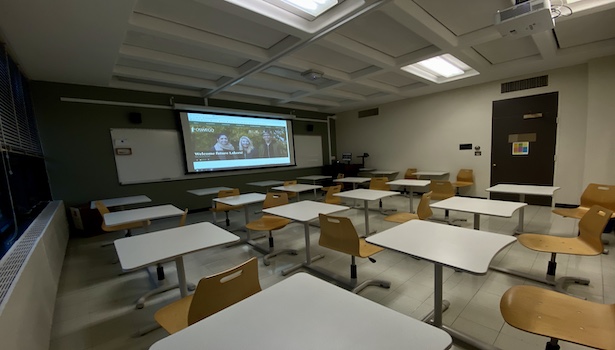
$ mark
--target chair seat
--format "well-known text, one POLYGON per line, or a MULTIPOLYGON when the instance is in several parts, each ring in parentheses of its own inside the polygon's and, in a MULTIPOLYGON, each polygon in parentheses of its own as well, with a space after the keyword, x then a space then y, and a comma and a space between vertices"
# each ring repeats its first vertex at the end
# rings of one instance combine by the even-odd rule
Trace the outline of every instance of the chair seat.
POLYGON ((413 213, 405 212, 399 212, 385 217, 384 220, 387 221, 399 223, 404 223, 408 221, 413 220, 420 219, 418 215, 413 213))
POLYGON ((602 252, 602 247, 598 250, 576 237, 562 237, 538 234, 520 234, 518 238, 519 243, 532 250, 543 252, 593 256, 594 255, 600 255, 602 252))
POLYGON ((553 213, 560 215, 564 217, 569 217, 579 219, 590 209, 586 207, 578 207, 576 208, 557 208, 552 210, 553 213))
POLYGON ((369 243, 363 238, 360 238, 359 243, 359 257, 364 258, 368 257, 381 251, 385 249, 369 243))
POLYGON ((246 228, 255 231, 267 231, 276 230, 282 228, 292 222, 292 220, 273 215, 264 214, 260 219, 251 222, 246 224, 246 228))
POLYGON ((469 182, 457 181, 458 182, 454 182, 451 184, 455 187, 465 187, 473 185, 473 182, 469 182))
POLYGON ((152 223, 148 220, 146 222, 142 222, 142 221, 124 224, 115 225, 109 226, 104 224, 104 221, 101 226, 104 231, 109 232, 125 230, 129 230, 139 228, 146 226, 148 226, 152 223))
POLYGON ((155 320, 170 334, 175 333, 187 327, 188 327, 188 313, 193 298, 193 294, 171 303, 172 307, 163 307, 156 312, 154 316, 155 320))
POLYGON ((615 349, 615 305, 608 305, 587 301, 556 292, 532 286, 514 286, 504 293, 500 302, 500 310, 507 323, 516 328, 532 333, 601 349, 615 349))

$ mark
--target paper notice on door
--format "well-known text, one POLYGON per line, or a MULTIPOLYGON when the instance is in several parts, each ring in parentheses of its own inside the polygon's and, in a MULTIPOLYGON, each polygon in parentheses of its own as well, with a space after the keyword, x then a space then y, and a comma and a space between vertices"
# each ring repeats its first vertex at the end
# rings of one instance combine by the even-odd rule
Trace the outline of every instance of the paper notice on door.
POLYGON ((529 142, 513 142, 512 145, 512 155, 528 155, 529 153, 529 142))

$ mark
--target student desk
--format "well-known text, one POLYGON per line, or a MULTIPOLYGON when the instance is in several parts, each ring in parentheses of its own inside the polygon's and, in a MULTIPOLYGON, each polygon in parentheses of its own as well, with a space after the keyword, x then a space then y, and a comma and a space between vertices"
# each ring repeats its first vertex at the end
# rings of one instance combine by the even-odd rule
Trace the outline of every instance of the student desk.
MULTIPOLYGON (((218 191, 227 190, 232 190, 232 188, 226 187, 212 187, 210 188, 206 188, 190 190, 187 190, 187 192, 197 196, 216 195, 220 192, 218 191)), ((212 197, 212 201, 211 204, 213 208, 215 204, 212 197)), ((214 212, 214 216, 215 218, 215 214, 214 212)))
MULTIPOLYGON (((554 193, 561 188, 559 187, 552 186, 532 185, 503 184, 499 184, 485 190, 488 192, 519 194, 519 202, 525 202, 525 194, 541 196, 548 196, 552 197, 552 209, 554 206, 554 193)), ((524 232, 524 208, 522 207, 519 211, 519 224, 516 230, 518 234, 524 232)))
POLYGON ((358 184, 367 182, 371 181, 371 177, 347 177, 345 178, 335 179, 332 181, 337 182, 348 183, 352 183, 353 189, 356 189, 357 185, 358 184))
POLYGON ((114 243, 123 271, 132 271, 170 260, 175 260, 179 284, 164 286, 140 298, 137 303, 137 308, 142 308, 146 297, 179 287, 182 298, 188 295, 187 286, 183 259, 183 255, 240 240, 237 236, 208 222, 204 222, 190 225, 158 231, 142 235, 118 239, 114 243))
POLYGON ((289 192, 293 192, 297 194, 297 201, 299 201, 300 192, 303 192, 313 190, 314 192, 315 200, 317 197, 316 190, 322 188, 322 186, 318 185, 296 184, 292 185, 284 186, 273 187, 272 190, 289 192))
MULTIPOLYGON (((516 210, 528 205, 525 203, 512 202, 482 199, 478 198, 460 197, 455 196, 430 205, 433 208, 465 212, 474 214, 474 229, 479 230, 480 228, 480 214, 502 217, 511 217, 516 210)), ((519 225, 523 225, 521 221, 519 225)))
POLYGON ((447 175, 450 173, 447 171, 418 171, 413 173, 413 175, 415 175, 419 178, 422 176, 430 177, 434 177, 447 175))
POLYGON ((285 181, 275 180, 264 180, 266 181, 262 181, 246 183, 248 185, 259 187, 263 187, 266 188, 265 192, 268 192, 271 187, 283 185, 285 181))
POLYGON ((319 255, 312 257, 310 251, 309 221, 316 219, 320 213, 324 214, 328 214, 348 209, 348 207, 344 206, 305 200, 306 201, 296 202, 285 205, 278 206, 266 209, 263 209, 263 212, 270 214, 279 216, 303 223, 305 236, 306 250, 305 249, 306 257, 305 262, 293 266, 287 269, 282 271, 282 275, 286 275, 302 267, 309 269, 311 268, 311 263, 323 257, 323 255, 319 255))
MULTIPOLYGON (((248 205, 257 203, 264 202, 266 195, 261 193, 248 193, 246 194, 241 194, 237 196, 231 196, 219 198, 214 198, 213 201, 222 203, 227 205, 234 206, 243 206, 244 210, 245 220, 245 224, 249 223, 249 218, 248 205)), ((256 243, 252 241, 250 230, 246 229, 246 239, 239 242, 240 243, 246 243, 250 245, 259 251, 264 252, 256 243)))
MULTIPOLYGON (((126 205, 146 203, 151 202, 150 198, 144 195, 139 195, 135 196, 121 197, 115 198, 99 200, 108 208, 113 207, 122 207, 126 205)), ((97 200, 91 201, 90 209, 96 209, 95 203, 97 200)))
POLYGON ((399 172, 400 171, 388 170, 376 170, 370 172, 372 176, 377 177, 386 177, 390 180, 396 176, 399 172))
POLYGON ((151 220, 183 215, 185 212, 172 205, 161 205, 157 206, 140 208, 108 213, 104 215, 103 219, 106 225, 111 226, 135 222, 151 220))
POLYGON ((206 348, 213 349, 326 350, 351 349, 355 350, 396 349, 408 348, 438 350, 451 348, 452 340, 446 332, 402 314, 305 273, 298 273, 221 311, 204 319, 181 331, 160 340, 151 346, 149 350, 193 350, 206 348), (267 321, 263 323, 263 315, 267 315, 267 321))
POLYGON ((428 321, 433 317, 433 325, 446 331, 454 337, 478 348, 485 349, 493 349, 493 347, 452 329, 442 324, 443 303, 447 308, 450 303, 443 301, 443 266, 449 267, 478 275, 484 275, 488 270, 490 262, 498 252, 516 241, 515 237, 431 222, 420 220, 412 220, 369 237, 365 239, 370 243, 434 263, 434 311, 425 317, 423 321, 428 321))
POLYGON ((412 187, 423 187, 429 185, 430 181, 426 180, 404 179, 395 180, 385 183, 391 185, 396 185, 403 186, 409 193, 409 202, 410 212, 414 214, 413 199, 413 192, 412 187))
POLYGON ((354 190, 337 193, 334 194, 334 196, 338 196, 344 198, 364 200, 364 204, 365 233, 366 236, 371 233, 369 229, 369 210, 368 205, 369 201, 374 200, 379 200, 383 198, 400 194, 394 191, 372 190, 368 189, 354 189, 354 190))
POLYGON ((313 185, 316 185, 316 182, 325 180, 333 178, 331 177, 333 176, 319 175, 312 175, 308 176, 298 177, 297 180, 300 180, 311 181, 313 185))

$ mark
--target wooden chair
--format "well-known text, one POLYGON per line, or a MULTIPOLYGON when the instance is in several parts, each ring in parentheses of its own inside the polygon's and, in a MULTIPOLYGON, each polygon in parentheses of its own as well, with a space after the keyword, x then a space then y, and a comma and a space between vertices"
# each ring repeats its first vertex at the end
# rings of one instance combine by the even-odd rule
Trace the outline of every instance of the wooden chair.
POLYGON ((473 170, 471 169, 460 169, 456 177, 456 181, 452 182, 452 186, 456 189, 456 194, 460 193, 459 192, 459 188, 472 186, 474 183, 473 170))
POLYGON ((598 205, 611 210, 615 210, 615 185, 607 185, 590 183, 586 188, 580 198, 580 205, 575 208, 557 208, 552 211, 554 213, 566 217, 581 219, 591 206, 598 205))
POLYGON ((252 258, 238 266, 211 276, 203 278, 198 283, 195 293, 172 303, 162 308, 155 313, 154 318, 169 334, 175 333, 256 293, 261 291, 258 275, 258 265, 256 257, 252 258))
POLYGON ((340 204, 342 201, 341 197, 337 196, 334 196, 335 193, 340 193, 342 188, 341 184, 333 186, 329 186, 328 190, 325 197, 325 203, 332 204, 340 204))
MULTIPOLYGON (((340 185, 342 190, 344 189, 343 183, 334 182, 329 186, 325 186, 320 189, 326 193, 331 185, 332 186, 340 185)), ((342 173, 338 173, 336 177, 336 179, 340 179, 345 177, 346 176, 342 173)))
POLYGON ((364 238, 359 237, 350 219, 346 217, 340 217, 320 214, 319 219, 321 231, 319 241, 319 245, 334 250, 351 255, 350 276, 350 283, 343 281, 337 281, 345 285, 345 287, 355 293, 359 293, 363 289, 368 286, 375 285, 385 288, 390 288, 390 282, 382 280, 367 280, 357 286, 357 270, 355 257, 368 258, 372 262, 376 262, 371 256, 383 250, 383 248, 367 243, 364 238))
MULTIPOLYGON (((292 220, 269 214, 263 214, 263 216, 257 220, 249 222, 246 226, 247 229, 255 231, 269 231, 269 248, 265 249, 255 244, 252 246, 256 249, 260 251, 264 254, 263 261, 266 266, 270 264, 269 259, 278 255, 283 254, 297 255, 297 251, 293 249, 289 249, 274 251, 274 240, 271 231, 280 229, 292 222, 292 220)), ((263 208, 265 209, 281 205, 288 204, 288 195, 284 192, 268 192, 263 203, 263 208)))
MULTIPOLYGON (((450 181, 446 180, 431 180, 429 186, 432 193, 431 198, 433 200, 442 200, 450 198, 455 196, 455 190, 450 181)), ((445 210, 445 216, 443 221, 448 223, 452 223, 449 220, 449 210, 445 210)), ((442 221, 440 218, 439 221, 442 221)))
MULTIPOLYGON (((390 191, 390 186, 386 183, 390 180, 386 177, 372 177, 369 184, 369 189, 373 190, 377 190, 390 191)), ((379 202, 379 208, 380 212, 384 212, 385 210, 383 208, 382 199, 380 199, 379 202)), ((396 209, 387 209, 387 211, 396 211, 396 209)))
POLYGON ((505 292, 500 301, 500 310, 505 321, 510 325, 521 330, 551 338, 546 345, 546 350, 559 350, 558 339, 598 349, 615 349, 615 304, 602 304, 583 300, 552 291, 533 286, 519 285, 511 288, 505 292))
MULTIPOLYGON (((223 204, 224 203, 215 202, 215 206, 209 209, 213 212, 214 225, 217 221, 216 217, 216 213, 220 212, 224 212, 226 217, 225 219, 227 228, 230 224, 229 213, 230 210, 238 210, 243 208, 243 206, 234 206, 223 204)), ((238 188, 227 190, 222 190, 218 192, 218 198, 221 198, 240 195, 240 192, 238 188)))
POLYGON ((418 206, 416 214, 407 212, 401 212, 390 215, 384 218, 384 220, 392 222, 401 223, 407 222, 407 221, 419 219, 420 220, 425 220, 431 217, 433 213, 430 207, 430 204, 432 192, 428 192, 423 194, 418 206))
MULTIPOLYGON (((533 279, 537 281, 553 285, 557 291, 564 293, 569 294, 565 289, 565 285, 572 282, 587 285, 591 282, 587 279, 579 277, 561 277, 555 281, 556 261, 556 257, 557 253, 573 255, 591 256, 600 255, 603 250, 603 244, 601 238, 602 232, 614 211, 596 205, 591 207, 587 213, 583 216, 579 222, 580 235, 573 237, 563 237, 540 234, 522 234, 518 236, 518 242, 524 246, 530 249, 541 252, 551 253, 551 258, 548 265, 546 280, 533 279)), ((524 275, 521 277, 528 277, 524 275)))
POLYGON ((186 221, 188 212, 188 208, 185 208, 184 213, 180 218, 179 227, 185 226, 186 221))
POLYGON ((417 168, 408 168, 405 173, 404 175, 404 179, 418 179, 418 176, 413 174, 417 172, 417 168))

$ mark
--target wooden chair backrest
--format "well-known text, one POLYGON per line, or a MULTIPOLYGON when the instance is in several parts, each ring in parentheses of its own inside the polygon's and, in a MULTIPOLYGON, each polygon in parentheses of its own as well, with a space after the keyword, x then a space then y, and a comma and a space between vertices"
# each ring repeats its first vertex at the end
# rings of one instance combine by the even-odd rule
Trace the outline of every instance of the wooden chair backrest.
POLYGON ((404 175, 404 179, 418 179, 418 176, 413 174, 416 172, 417 172, 417 168, 408 168, 405 173, 404 175))
POLYGON ((268 192, 265 199, 263 203, 263 208, 265 209, 287 204, 289 203, 288 198, 288 194, 283 192, 268 192))
POLYGON ((611 210, 615 210, 615 185, 606 185, 600 184, 590 183, 585 190, 582 195, 580 201, 582 207, 586 207, 588 208, 594 205, 598 205, 606 208, 611 210))
POLYGON ((383 190, 390 191, 390 186, 385 182, 389 182, 388 178, 386 177, 375 177, 370 180, 370 182, 369 189, 378 190, 383 190))
POLYGON ((344 173, 338 173, 337 175, 337 179, 340 179, 345 177, 344 173))
POLYGON ((184 212, 180 219, 179 226, 181 227, 185 225, 187 217, 188 212, 188 208, 185 208, 184 212))
POLYGON ((460 169, 457 175, 456 180, 460 182, 474 182, 473 175, 473 170, 471 169, 460 169))
POLYGON ((436 200, 440 200, 449 198, 455 196, 455 190, 450 181, 446 180, 431 180, 430 185, 430 190, 432 193, 431 198, 436 200))
POLYGON ((319 244, 324 247, 355 256, 359 256, 360 241, 358 235, 354 226, 348 217, 341 217, 319 214, 319 219, 321 231, 320 235, 319 244))
POLYGON ((579 228, 580 234, 578 238, 596 250, 601 252, 603 249, 602 234, 613 213, 613 211, 597 205, 593 205, 588 211, 579 221, 579 228))
POLYGON ((256 257, 252 258, 238 266, 211 276, 201 279, 198 284, 189 308, 188 315, 188 324, 191 325, 244 299, 252 295, 261 291, 258 275, 258 261, 256 257))
POLYGON ((103 201, 97 201, 96 200, 95 205, 98 210, 100 214, 100 215, 104 217, 104 214, 106 214, 110 212, 108 208, 101 202, 103 201))
POLYGON ((287 180, 289 181, 284 181, 284 185, 282 186, 288 186, 295 185, 297 184, 297 180, 287 180))
POLYGON ((431 192, 424 193, 421 198, 421 199, 417 208, 417 214, 420 220, 424 220, 432 216, 433 214, 432 210, 431 209, 430 204, 432 192, 430 191, 431 192))
POLYGON ((333 194, 341 192, 342 185, 336 185, 334 186, 330 186, 327 191, 326 194, 325 199, 325 203, 334 204, 342 203, 341 202, 341 198, 337 196, 334 196, 333 194))

